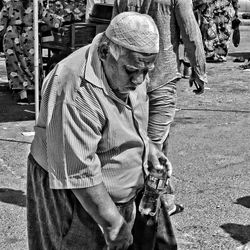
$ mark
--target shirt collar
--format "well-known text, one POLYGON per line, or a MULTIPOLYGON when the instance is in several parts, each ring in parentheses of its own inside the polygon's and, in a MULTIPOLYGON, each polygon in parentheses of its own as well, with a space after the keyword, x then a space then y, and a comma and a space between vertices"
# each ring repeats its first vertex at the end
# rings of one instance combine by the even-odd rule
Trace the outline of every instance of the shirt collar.
MULTIPOLYGON (((130 108, 127 104, 115 95, 115 94, 110 87, 107 81, 107 79, 103 70, 102 64, 100 59, 98 55, 98 47, 103 33, 99 33, 93 40, 90 47, 85 67, 84 78, 84 79, 97 87, 102 88, 105 94, 109 96, 116 101, 120 103, 129 107, 130 108)), ((137 93, 130 93, 129 96, 132 96, 133 102, 135 102, 137 95, 137 93)))
POLYGON ((96 86, 102 88, 104 87, 104 82, 105 78, 106 78, 102 68, 101 60, 99 59, 98 52, 98 48, 100 40, 102 36, 102 33, 100 33, 94 38, 89 49, 88 55, 85 67, 84 77, 87 81, 96 86))

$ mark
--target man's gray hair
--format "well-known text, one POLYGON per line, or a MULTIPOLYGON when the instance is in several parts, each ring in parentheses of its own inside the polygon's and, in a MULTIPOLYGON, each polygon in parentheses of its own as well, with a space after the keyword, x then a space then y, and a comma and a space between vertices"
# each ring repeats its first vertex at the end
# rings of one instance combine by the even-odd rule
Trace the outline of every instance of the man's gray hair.
POLYGON ((124 55, 127 51, 127 49, 111 41, 105 34, 106 33, 103 33, 99 43, 98 50, 99 52, 100 47, 104 44, 105 44, 109 47, 109 51, 115 59, 116 60, 118 60, 119 56, 124 55))

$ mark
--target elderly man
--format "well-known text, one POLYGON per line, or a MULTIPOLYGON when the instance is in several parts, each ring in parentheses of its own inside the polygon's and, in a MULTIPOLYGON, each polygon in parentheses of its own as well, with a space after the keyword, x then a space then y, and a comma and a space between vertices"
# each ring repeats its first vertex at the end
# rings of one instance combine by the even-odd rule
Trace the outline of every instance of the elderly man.
POLYGON ((144 183, 144 175, 147 171, 147 160, 150 160, 155 167, 159 167, 159 159, 167 161, 167 167, 170 175, 171 165, 164 155, 149 143, 147 135, 148 105, 146 90, 148 82, 148 72, 154 68, 154 62, 159 49, 159 36, 157 28, 151 16, 128 12, 120 14, 114 18, 105 32, 96 36, 91 44, 76 51, 59 63, 47 77, 43 84, 41 108, 39 118, 35 127, 35 135, 28 160, 27 189, 27 212, 29 248, 38 250, 43 249, 77 250, 126 249, 132 242, 131 230, 135 219, 135 212, 134 199, 144 183))
MULTIPOLYGON (((190 86, 194 85, 198 89, 193 90, 196 94, 200 94, 204 92, 204 86, 207 82, 206 72, 205 57, 201 34, 192 9, 192 0, 145 0, 141 1, 133 0, 114 0, 113 16, 125 11, 135 11, 142 13, 149 14, 154 20, 158 28, 160 37, 160 50, 155 64, 155 68, 150 75, 150 82, 148 90, 149 100, 149 121, 148 134, 151 140, 167 155, 170 126, 174 119, 175 113, 177 95, 176 94, 176 85, 180 78, 177 68, 178 57, 178 53, 180 42, 180 38, 182 38, 192 68, 192 72, 189 80, 190 86)), ((174 195, 167 194, 164 199, 169 211, 169 215, 179 212, 183 210, 183 205, 174 205, 174 195)))

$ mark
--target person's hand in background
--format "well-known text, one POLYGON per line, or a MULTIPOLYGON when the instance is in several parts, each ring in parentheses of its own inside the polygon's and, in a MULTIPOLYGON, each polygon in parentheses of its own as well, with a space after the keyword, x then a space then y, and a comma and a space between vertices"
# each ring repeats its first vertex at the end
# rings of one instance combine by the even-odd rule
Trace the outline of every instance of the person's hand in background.
POLYGON ((193 68, 190 76, 189 83, 190 87, 195 86, 193 87, 197 88, 192 91, 196 94, 203 94, 205 89, 205 84, 207 83, 207 79, 206 75, 205 75, 202 80, 195 71, 193 68))

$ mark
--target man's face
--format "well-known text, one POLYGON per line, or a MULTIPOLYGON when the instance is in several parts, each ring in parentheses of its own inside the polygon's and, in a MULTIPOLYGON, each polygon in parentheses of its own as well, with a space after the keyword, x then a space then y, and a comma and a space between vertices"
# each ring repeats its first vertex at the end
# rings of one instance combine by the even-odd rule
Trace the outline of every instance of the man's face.
POLYGON ((112 53, 109 53, 106 59, 103 63, 104 63, 104 70, 110 86, 117 95, 122 98, 128 96, 129 92, 135 90, 137 86, 143 83, 148 72, 154 68, 154 63, 157 54, 143 54, 136 52, 131 51, 126 49, 126 52, 119 56, 117 60, 113 57, 112 53))

